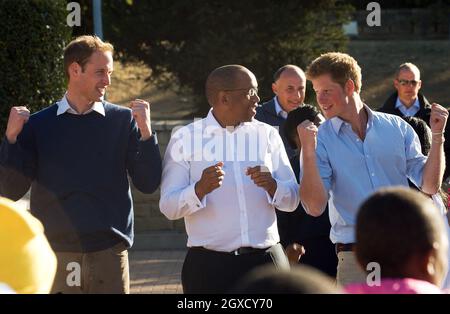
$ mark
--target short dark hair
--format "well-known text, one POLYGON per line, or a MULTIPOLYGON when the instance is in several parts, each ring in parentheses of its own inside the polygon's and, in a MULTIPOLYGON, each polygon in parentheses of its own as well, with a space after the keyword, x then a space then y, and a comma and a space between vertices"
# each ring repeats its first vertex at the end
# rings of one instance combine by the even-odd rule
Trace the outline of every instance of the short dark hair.
POLYGON ((314 268, 302 265, 297 265, 289 270, 281 270, 276 268, 272 265, 268 266, 261 266, 248 273, 236 286, 230 293, 237 294, 331 294, 338 293, 339 291, 332 279, 325 274, 314 268))
POLYGON ((286 120, 284 124, 284 133, 289 144, 295 150, 297 147, 294 139, 297 135, 296 129, 299 124, 306 120, 314 121, 317 116, 320 113, 315 106, 305 104, 289 112, 286 120))
POLYGON ((232 89, 236 88, 236 83, 238 78, 241 73, 246 72, 251 72, 243 66, 239 65, 226 65, 217 68, 212 71, 208 76, 205 85, 205 94, 209 104, 212 106, 217 100, 217 96, 220 91, 226 89, 232 89))
POLYGON ((416 117, 403 117, 403 118, 414 130, 418 136, 421 144, 421 150, 423 155, 427 156, 431 147, 431 130, 423 119, 416 117))
POLYGON ((442 219, 438 210, 433 204, 431 200, 419 192, 405 187, 393 187, 380 190, 372 195, 361 205, 357 216, 356 227, 356 247, 355 251, 358 261, 364 270, 369 262, 377 262, 381 267, 381 277, 403 278, 409 274, 404 274, 404 266, 413 256, 426 254, 432 250, 436 241, 440 241, 441 235, 445 231, 442 219))

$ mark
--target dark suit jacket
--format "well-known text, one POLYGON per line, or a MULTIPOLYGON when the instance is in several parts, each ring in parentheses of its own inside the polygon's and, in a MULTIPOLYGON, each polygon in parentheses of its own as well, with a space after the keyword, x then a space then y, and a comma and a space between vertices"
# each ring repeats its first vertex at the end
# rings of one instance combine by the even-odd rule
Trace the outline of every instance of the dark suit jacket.
MULTIPOLYGON (((419 93, 418 96, 420 107, 419 111, 414 116, 423 119, 429 127, 430 125, 431 105, 428 101, 423 94, 419 93)), ((385 102, 382 107, 377 110, 385 113, 393 114, 398 116, 403 117, 402 113, 399 109, 395 108, 396 101, 398 96, 398 92, 394 92, 385 102)), ((444 135, 446 139, 446 142, 444 142, 444 148, 446 163, 446 169, 444 175, 444 179, 450 175, 450 124, 448 121, 447 123, 444 135)))
POLYGON ((277 115, 275 108, 275 102, 273 98, 269 101, 264 103, 256 109, 256 114, 254 118, 260 121, 279 128, 279 132, 284 144, 289 159, 293 158, 296 154, 295 150, 291 148, 287 141, 286 136, 284 132, 284 125, 285 119, 277 115))

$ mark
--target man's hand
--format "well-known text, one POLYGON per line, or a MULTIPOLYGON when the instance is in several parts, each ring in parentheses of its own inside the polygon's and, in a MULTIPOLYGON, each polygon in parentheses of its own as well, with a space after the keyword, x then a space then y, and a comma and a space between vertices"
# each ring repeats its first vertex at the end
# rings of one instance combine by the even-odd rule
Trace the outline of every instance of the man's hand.
POLYGON ((7 126, 6 133, 6 137, 9 143, 12 144, 16 143, 18 136, 21 132, 25 123, 29 120, 30 115, 30 111, 24 106, 16 106, 11 108, 7 126))
POLYGON ((440 135, 442 136, 445 129, 449 113, 447 109, 440 105, 433 102, 431 110, 430 123, 430 127, 433 134, 433 138, 436 135, 440 135))
POLYGON ((253 181, 257 186, 262 188, 266 190, 272 198, 273 198, 277 188, 277 185, 276 180, 274 180, 268 168, 264 166, 258 166, 254 167, 250 167, 246 169, 246 175, 249 175, 253 181))
POLYGON ((303 246, 297 243, 292 243, 287 246, 285 251, 288 258, 289 262, 291 266, 297 265, 302 255, 303 256, 305 254, 305 250, 303 246))
POLYGON ((201 178, 195 185, 195 192, 200 201, 204 198, 204 196, 210 193, 221 186, 224 178, 225 173, 222 169, 223 165, 223 162, 220 162, 203 170, 201 178))
POLYGON ((317 135, 318 129, 316 125, 315 126, 313 122, 306 120, 297 126, 297 133, 304 153, 315 153, 315 151, 317 144, 317 135))
POLYGON ((150 138, 152 133, 151 127, 150 112, 150 104, 146 101, 139 99, 135 99, 137 100, 132 101, 129 106, 132 111, 132 114, 137 124, 137 126, 141 134, 141 140, 144 141, 150 138))

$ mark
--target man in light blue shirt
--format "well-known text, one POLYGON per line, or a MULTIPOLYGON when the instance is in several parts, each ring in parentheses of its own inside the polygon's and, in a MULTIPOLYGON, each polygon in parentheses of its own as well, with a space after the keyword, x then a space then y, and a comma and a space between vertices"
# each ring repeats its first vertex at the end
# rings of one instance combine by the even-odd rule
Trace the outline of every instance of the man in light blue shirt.
POLYGON ((372 193, 382 187, 399 185, 408 186, 408 178, 425 193, 431 195, 438 191, 444 170, 443 134, 449 111, 437 104, 433 104, 431 111, 431 125, 433 141, 428 158, 421 154, 418 137, 410 126, 397 116, 372 111, 360 98, 361 82, 361 70, 356 61, 351 56, 341 53, 327 53, 314 60, 307 70, 307 78, 312 81, 318 103, 327 120, 319 129, 310 121, 306 121, 299 126, 297 130, 303 146, 301 160, 303 174, 300 185, 300 197, 305 210, 313 216, 320 215, 329 201, 331 227, 330 238, 335 243, 339 261, 336 280, 342 285, 365 280, 365 274, 358 266, 352 251, 355 238, 354 234, 355 220, 359 205, 372 193))

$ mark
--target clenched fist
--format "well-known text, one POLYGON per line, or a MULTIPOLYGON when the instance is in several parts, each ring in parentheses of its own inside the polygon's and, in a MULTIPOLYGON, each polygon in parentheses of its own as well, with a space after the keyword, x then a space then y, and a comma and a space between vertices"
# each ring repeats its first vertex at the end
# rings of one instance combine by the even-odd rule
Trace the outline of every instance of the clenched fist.
POLYGON ((447 109, 440 105, 433 102, 431 110, 430 123, 430 127, 433 134, 440 133, 444 132, 449 113, 447 109))
POLYGON ((16 106, 11 108, 6 131, 6 136, 9 143, 12 144, 16 143, 18 135, 20 134, 22 130, 24 125, 28 120, 30 116, 30 111, 24 106, 16 106))
POLYGON ((287 246, 285 251, 288 258, 289 262, 291 266, 297 265, 302 255, 303 256, 305 253, 305 248, 301 245, 297 243, 292 243, 287 246))
POLYGON ((275 178, 274 180, 269 170, 266 166, 257 166, 255 167, 251 167, 247 168, 246 173, 246 175, 250 176, 253 181, 257 186, 262 188, 266 190, 269 194, 272 198, 273 197, 275 193, 277 188, 277 184, 275 178))
POLYGON ((316 125, 312 122, 308 120, 306 120, 297 126, 297 131, 302 148, 303 152, 310 153, 315 152, 315 151, 317 144, 317 135, 318 129, 316 125))
POLYGON ((137 100, 132 101, 129 106, 132 111, 132 114, 136 122, 138 128, 141 134, 141 140, 144 141, 150 138, 152 133, 151 127, 150 112, 150 104, 146 101, 139 99, 135 99, 137 100))
POLYGON ((221 186, 224 178, 225 173, 222 169, 224 162, 220 162, 203 170, 201 178, 195 185, 195 191, 198 198, 202 200, 204 196, 210 193, 221 186))

